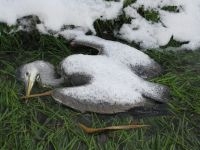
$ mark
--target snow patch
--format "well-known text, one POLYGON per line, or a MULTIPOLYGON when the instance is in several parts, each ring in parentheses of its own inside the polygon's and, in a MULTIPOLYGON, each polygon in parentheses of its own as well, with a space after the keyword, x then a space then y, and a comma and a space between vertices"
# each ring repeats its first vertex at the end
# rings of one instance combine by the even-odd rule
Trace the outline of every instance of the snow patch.
POLYGON ((124 9, 126 15, 132 18, 131 24, 124 24, 121 28, 119 32, 121 38, 130 42, 135 42, 140 44, 144 48, 157 48, 160 46, 166 45, 169 41, 172 36, 174 40, 182 42, 190 42, 181 46, 184 50, 185 48, 190 49, 196 49, 200 47, 200 2, 199 0, 195 0, 191 2, 190 0, 153 0, 155 1, 148 0, 142 1, 144 0, 138 0, 130 6, 129 6, 124 9), (159 12, 160 22, 156 23, 147 20, 138 13, 137 9, 141 8, 142 6, 146 10, 153 10, 159 12), (176 6, 179 8, 179 12, 172 12, 161 9, 165 6, 176 6))
MULTIPOLYGON (((123 9, 123 4, 124 0, 117 1, 93 0, 56 0, 52 1, 46 0, 0 0, 0 22, 4 22, 10 25, 16 24, 18 19, 26 16, 33 15, 38 17, 41 22, 36 24, 37 29, 44 34, 48 34, 49 32, 58 33, 66 26, 74 26, 71 28, 64 28, 69 31, 78 28, 80 29, 85 33, 91 30, 94 35, 96 32, 93 25, 95 20, 99 19, 104 20, 117 18, 124 11, 126 15, 132 19, 130 24, 124 23, 120 30, 115 32, 116 36, 129 42, 134 42, 139 44, 143 48, 157 48, 167 44, 172 36, 174 40, 181 42, 189 42, 181 46, 182 49, 196 49, 200 47, 200 0, 189 1, 191 0, 139 0, 123 9), (136 11, 140 8, 147 10, 153 10, 159 13, 159 21, 157 22, 148 21, 136 11), (162 9, 167 6, 176 6, 178 10, 177 12, 172 12, 162 9)), ((26 21, 21 24, 27 25, 26 21)))
POLYGON ((107 2, 103 0, 51 0, 53 1, 45 0, 0 0, 0 21, 5 22, 10 25, 16 24, 16 20, 25 16, 33 15, 38 16, 43 25, 50 30, 58 31, 65 25, 69 25, 80 26, 87 29, 92 31, 95 33, 94 27, 93 26, 93 22, 97 19, 112 19, 117 17, 123 4, 123 1, 117 2, 107 2))

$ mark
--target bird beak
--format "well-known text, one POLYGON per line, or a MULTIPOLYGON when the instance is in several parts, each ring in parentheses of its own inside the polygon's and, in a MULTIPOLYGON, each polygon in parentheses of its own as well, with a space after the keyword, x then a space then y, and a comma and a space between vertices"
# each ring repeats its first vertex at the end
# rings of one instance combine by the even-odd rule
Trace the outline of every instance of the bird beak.
POLYGON ((26 88, 26 95, 27 97, 30 96, 31 91, 34 84, 35 80, 30 77, 32 76, 29 76, 28 79, 28 81, 25 88, 26 88))

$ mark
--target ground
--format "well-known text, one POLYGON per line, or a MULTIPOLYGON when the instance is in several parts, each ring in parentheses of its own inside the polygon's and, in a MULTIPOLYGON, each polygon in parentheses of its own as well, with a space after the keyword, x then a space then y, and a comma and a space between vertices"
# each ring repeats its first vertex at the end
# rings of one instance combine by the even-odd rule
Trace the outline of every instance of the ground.
MULTIPOLYGON (((172 115, 158 117, 132 118, 129 116, 124 117, 120 115, 106 116, 95 114, 82 114, 57 103, 50 97, 35 98, 28 101, 21 100, 20 97, 24 92, 22 83, 18 82, 15 77, 15 71, 18 66, 25 63, 40 59, 48 61, 56 65, 64 58, 70 54, 79 53, 92 53, 91 50, 77 50, 73 48, 61 37, 55 37, 46 35, 42 35, 35 31, 30 32, 32 33, 20 32, 9 34, 5 33, 8 28, 5 24, 1 24, 0 27, 0 115, 0 145, 1 149, 56 149, 60 150, 69 149, 140 149, 144 150, 153 149, 163 150, 176 149, 199 149, 200 145, 200 86, 200 50, 192 51, 171 51, 151 49, 145 52, 159 62, 164 69, 164 74, 151 80, 152 81, 166 85, 170 88, 170 95, 169 110, 172 115), (77 126, 78 122, 85 123, 93 127, 102 127, 108 125, 113 125, 126 124, 131 122, 152 125, 147 128, 123 131, 118 131, 106 133, 91 135, 86 134, 77 126)), ((33 90, 36 92, 43 90, 38 86, 33 90)), ((171 41, 171 46, 178 46, 171 41)), ((106 24, 96 23, 101 26, 106 24)))

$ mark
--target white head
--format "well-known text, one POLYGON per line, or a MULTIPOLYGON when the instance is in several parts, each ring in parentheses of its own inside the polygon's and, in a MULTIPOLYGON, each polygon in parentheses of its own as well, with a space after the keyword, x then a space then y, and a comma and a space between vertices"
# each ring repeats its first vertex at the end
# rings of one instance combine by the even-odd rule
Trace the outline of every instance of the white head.
POLYGON ((64 78, 60 77, 58 78, 56 77, 56 73, 53 65, 47 62, 40 60, 39 60, 23 65, 17 69, 17 78, 22 81, 23 81, 25 85, 26 95, 27 96, 29 96, 32 88, 35 82, 39 82, 41 85, 46 86, 58 87, 59 86, 64 82, 64 78))
POLYGON ((40 76, 37 64, 36 62, 31 62, 33 63, 29 63, 22 66, 17 69, 16 75, 19 80, 23 81, 25 85, 26 95, 27 96, 29 96, 32 88, 35 82, 36 81, 40 82, 40 76))

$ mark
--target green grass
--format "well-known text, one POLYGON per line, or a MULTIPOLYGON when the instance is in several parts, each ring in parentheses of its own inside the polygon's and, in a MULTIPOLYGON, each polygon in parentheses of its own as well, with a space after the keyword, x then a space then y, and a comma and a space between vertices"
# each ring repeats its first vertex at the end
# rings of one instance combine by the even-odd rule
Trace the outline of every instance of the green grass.
MULTIPOLYGON (((1 23, 0 28, 0 149, 52 149, 62 150, 67 149, 119 149, 134 149, 148 150, 152 149, 159 150, 170 150, 179 149, 192 150, 199 149, 200 145, 200 63, 200 51, 191 52, 187 51, 178 52, 168 51, 148 50, 147 53, 164 67, 164 74, 151 81, 167 85, 170 89, 171 93, 171 98, 169 104, 169 109, 172 115, 168 116, 134 119, 129 116, 125 117, 120 115, 106 116, 94 114, 81 114, 57 103, 50 97, 35 98, 28 101, 21 100, 20 97, 24 92, 22 83, 17 82, 15 76, 15 71, 21 64, 40 59, 48 61, 56 65, 64 58, 70 54, 79 53, 85 53, 92 54, 91 50, 86 49, 78 50, 71 48, 67 42, 61 37, 56 38, 48 35, 41 35, 35 31, 31 33, 20 32, 11 34, 5 33, 11 29, 1 23), (118 131, 94 135, 85 134, 77 125, 80 122, 84 123, 93 127, 102 127, 108 125, 113 125, 126 124, 132 122, 136 122, 150 124, 152 127, 140 129, 124 131, 118 131)), ((39 87, 35 87, 35 91, 44 90, 39 87)))

